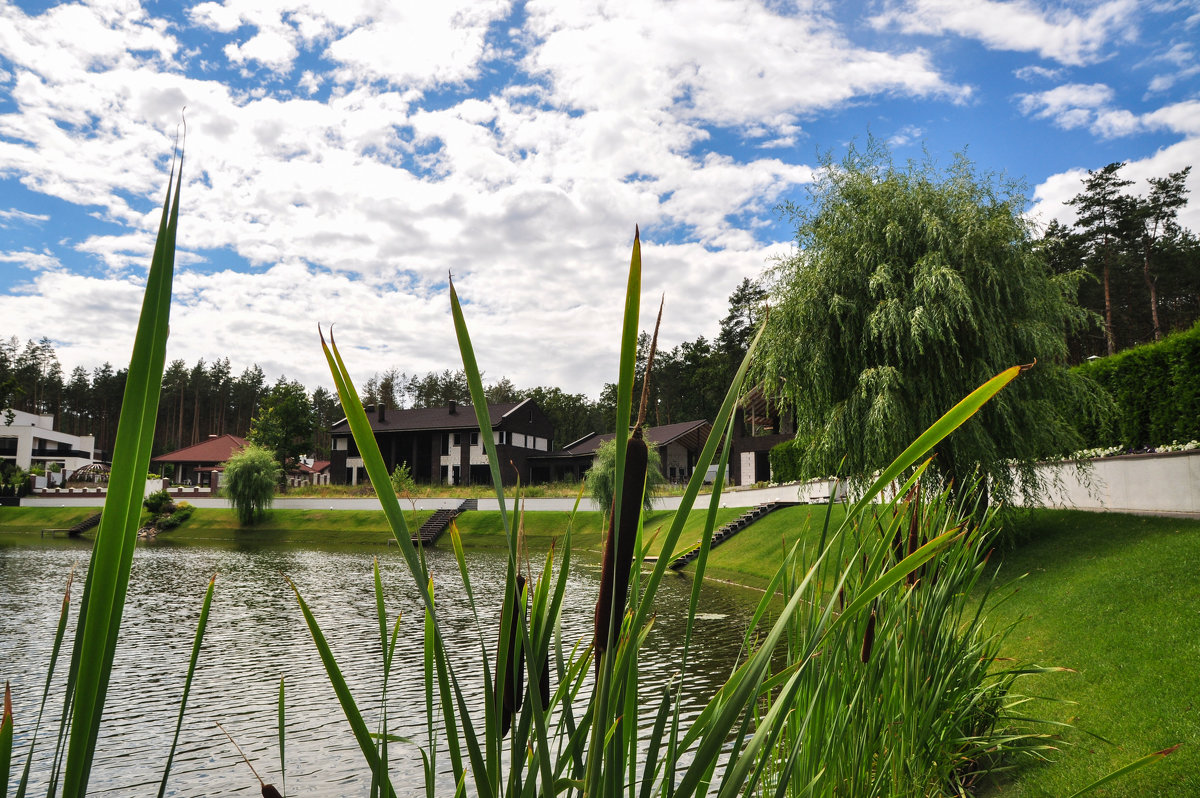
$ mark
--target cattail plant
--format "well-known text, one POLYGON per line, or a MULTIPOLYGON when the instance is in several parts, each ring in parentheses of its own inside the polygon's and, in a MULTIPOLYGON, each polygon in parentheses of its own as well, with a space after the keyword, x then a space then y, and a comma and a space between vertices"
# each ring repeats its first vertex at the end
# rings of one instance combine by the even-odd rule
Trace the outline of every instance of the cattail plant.
POLYGON ((595 613, 594 644, 598 672, 601 657, 614 643, 621 624, 628 593, 630 569, 632 565, 642 506, 641 498, 645 490, 649 457, 648 445, 644 439, 644 425, 651 377, 663 307, 661 302, 643 377, 639 414, 633 431, 626 443, 624 472, 621 492, 614 495, 614 505, 609 512, 609 524, 603 552, 600 587, 595 613), (623 497, 620 507, 616 506, 617 497, 623 497))

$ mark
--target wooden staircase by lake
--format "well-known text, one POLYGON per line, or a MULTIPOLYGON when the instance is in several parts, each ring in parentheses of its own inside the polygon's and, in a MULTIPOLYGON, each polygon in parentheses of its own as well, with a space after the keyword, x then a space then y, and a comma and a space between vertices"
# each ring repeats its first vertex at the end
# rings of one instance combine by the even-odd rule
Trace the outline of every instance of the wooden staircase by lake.
POLYGON ((54 536, 58 534, 64 534, 70 537, 78 537, 84 532, 93 528, 99 525, 102 513, 96 513, 71 527, 64 529, 42 529, 42 536, 54 536))
MULTIPOLYGON (((759 505, 749 510, 738 518, 714 531, 710 546, 710 550, 720 545, 766 515, 778 509, 799 504, 799 502, 787 501, 774 501, 759 505)), ((699 557, 701 547, 699 541, 692 549, 677 557, 671 562, 669 567, 676 570, 681 569, 699 557)))
POLYGON ((475 498, 462 501, 456 508, 436 510, 432 516, 412 535, 411 540, 414 545, 433 545, 443 532, 447 529, 454 518, 464 511, 478 509, 478 502, 475 498))

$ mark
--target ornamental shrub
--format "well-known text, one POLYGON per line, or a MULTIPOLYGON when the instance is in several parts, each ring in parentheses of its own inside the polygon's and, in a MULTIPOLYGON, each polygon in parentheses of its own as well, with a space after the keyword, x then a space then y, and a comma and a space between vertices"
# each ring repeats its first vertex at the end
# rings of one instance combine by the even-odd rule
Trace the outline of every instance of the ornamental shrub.
POLYGON ((1111 418, 1078 421, 1081 434, 1088 445, 1097 446, 1119 443, 1124 447, 1138 449, 1147 448, 1177 440, 1185 441, 1200 438, 1200 322, 1190 329, 1170 336, 1161 341, 1129 349, 1110 357, 1095 360, 1076 367, 1076 372, 1095 381, 1111 396, 1115 407, 1111 418))
POLYGON ((241 525, 250 525, 265 518, 267 511, 272 504, 281 471, 271 451, 255 445, 248 445, 245 449, 229 458, 225 465, 222 481, 222 492, 230 501, 241 525))

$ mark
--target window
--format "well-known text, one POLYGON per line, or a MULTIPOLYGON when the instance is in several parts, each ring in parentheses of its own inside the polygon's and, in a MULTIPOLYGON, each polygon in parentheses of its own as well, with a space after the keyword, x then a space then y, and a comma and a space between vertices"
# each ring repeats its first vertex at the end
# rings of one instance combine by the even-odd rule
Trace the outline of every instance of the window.
POLYGON ((441 455, 445 456, 449 455, 449 447, 450 437, 448 433, 447 434, 443 434, 441 444, 441 455))
POLYGON ((461 433, 453 433, 453 443, 455 447, 461 446, 461 433))
POLYGON ((471 439, 470 446, 479 446, 479 432, 471 432, 471 439))
POLYGON ((505 445, 508 441, 508 432, 502 430, 496 432, 496 441, 497 445, 505 445))

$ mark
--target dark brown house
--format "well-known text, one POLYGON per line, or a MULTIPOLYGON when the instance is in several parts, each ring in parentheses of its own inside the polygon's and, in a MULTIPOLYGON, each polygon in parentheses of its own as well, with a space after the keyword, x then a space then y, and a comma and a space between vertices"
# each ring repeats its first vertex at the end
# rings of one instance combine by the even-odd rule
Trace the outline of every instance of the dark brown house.
POLYGON ((735 410, 733 438, 731 443, 730 482, 736 486, 749 486, 759 482, 771 482, 771 475, 769 453, 772 447, 796 437, 792 414, 781 411, 777 403, 769 400, 759 388, 754 388, 745 395, 735 410))
MULTIPOLYGON (((648 444, 658 448, 664 476, 672 483, 684 482, 692 475, 699 455, 712 428, 710 422, 699 420, 646 428, 644 434, 648 444)), ((566 445, 562 450, 544 455, 536 455, 532 458, 534 481, 578 480, 591 467, 596 451, 601 444, 616 437, 614 433, 602 434, 592 433, 566 445)))
MULTIPOLYGON (((423 484, 487 484, 491 482, 489 462, 479 435, 480 429, 473 406, 451 402, 444 406, 410 409, 389 409, 381 405, 367 408, 367 415, 389 473, 400 463, 407 463, 416 482, 423 484)), ((552 451, 554 430, 552 424, 535 402, 529 399, 518 402, 492 404, 488 406, 489 420, 495 436, 502 480, 506 484, 531 482, 531 457, 552 451)), ((332 484, 357 484, 366 478, 362 458, 344 418, 333 426, 330 478, 332 484)))

